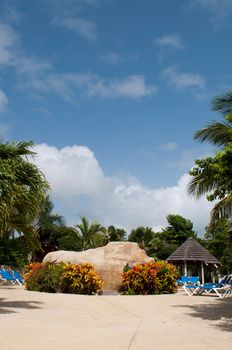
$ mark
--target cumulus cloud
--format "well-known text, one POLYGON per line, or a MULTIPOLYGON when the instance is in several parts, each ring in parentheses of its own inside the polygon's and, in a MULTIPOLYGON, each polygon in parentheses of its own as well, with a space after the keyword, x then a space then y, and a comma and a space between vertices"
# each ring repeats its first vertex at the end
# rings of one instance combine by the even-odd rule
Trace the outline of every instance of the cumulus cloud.
POLYGON ((181 49, 185 48, 184 47, 184 45, 181 39, 178 35, 174 34, 169 34, 160 37, 154 40, 153 43, 161 48, 181 49))
POLYGON ((51 185, 53 198, 56 206, 67 219, 70 225, 79 222, 79 215, 85 215, 92 220, 97 220, 105 225, 114 225, 124 227, 128 231, 140 225, 155 227, 162 227, 166 226, 166 216, 171 213, 181 215, 193 221, 195 227, 201 234, 208 220, 211 205, 203 198, 197 201, 188 197, 186 193, 186 188, 189 178, 185 173, 179 180, 175 186, 163 188, 149 188, 145 186, 135 177, 129 176, 123 178, 107 176, 102 169, 94 154, 89 148, 82 146, 75 146, 65 147, 61 149, 45 144, 35 146, 38 156, 35 161, 46 176, 51 185))
POLYGON ((161 76, 167 84, 173 87, 177 90, 182 90, 187 88, 191 88, 204 89, 205 87, 205 79, 199 74, 195 74, 187 72, 182 72, 180 71, 176 68, 172 66, 169 66, 162 71, 161 76))

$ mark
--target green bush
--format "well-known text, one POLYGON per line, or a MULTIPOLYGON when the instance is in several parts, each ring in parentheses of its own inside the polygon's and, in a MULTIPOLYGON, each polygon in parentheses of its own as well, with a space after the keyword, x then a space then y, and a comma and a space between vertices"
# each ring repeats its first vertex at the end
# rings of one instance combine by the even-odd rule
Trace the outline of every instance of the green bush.
POLYGON ((20 269, 20 270, 28 263, 28 259, 29 251, 27 243, 23 240, 19 239, 0 239, 0 265, 3 265, 10 266, 15 269, 20 269))
POLYGON ((149 263, 142 263, 136 264, 130 268, 126 268, 123 273, 122 285, 120 289, 123 293, 128 295, 137 294, 141 294, 145 295, 149 294, 153 294, 174 293, 176 290, 176 286, 177 272, 174 266, 164 261, 158 262, 154 261, 149 263))
POLYGON ((53 293, 61 292, 62 288, 61 282, 64 269, 64 264, 60 263, 56 264, 52 263, 40 264, 42 263, 36 263, 34 264, 30 264, 24 277, 25 282, 27 290, 35 291, 53 293))
POLYGON ((85 294, 91 295, 96 293, 100 294, 102 291, 102 282, 97 274, 91 265, 87 263, 83 263, 78 265, 66 263, 47 263, 44 264, 36 263, 31 264, 27 267, 27 271, 24 277, 27 290, 43 292, 56 293, 62 293, 85 294))

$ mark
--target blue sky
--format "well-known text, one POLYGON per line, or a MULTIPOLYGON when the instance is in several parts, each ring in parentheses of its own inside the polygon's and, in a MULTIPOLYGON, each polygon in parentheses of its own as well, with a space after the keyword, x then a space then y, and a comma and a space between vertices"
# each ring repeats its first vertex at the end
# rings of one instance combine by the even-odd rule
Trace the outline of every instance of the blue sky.
POLYGON ((191 219, 197 231, 201 234, 209 216, 210 206, 205 200, 195 201, 186 196, 187 172, 193 165, 195 159, 207 156, 213 152, 211 146, 197 144, 193 139, 194 132, 205 125, 210 119, 220 119, 218 115, 210 111, 210 103, 213 96, 221 94, 231 88, 232 78, 231 68, 232 40, 231 30, 232 0, 145 0, 32 0, 2 0, 0 6, 0 135, 3 140, 34 140, 38 156, 36 162, 49 180, 56 211, 64 215, 70 225, 79 221, 79 215, 85 215, 102 223, 123 226, 128 230, 139 225, 151 226, 157 228, 165 226, 168 213, 177 213, 191 219))

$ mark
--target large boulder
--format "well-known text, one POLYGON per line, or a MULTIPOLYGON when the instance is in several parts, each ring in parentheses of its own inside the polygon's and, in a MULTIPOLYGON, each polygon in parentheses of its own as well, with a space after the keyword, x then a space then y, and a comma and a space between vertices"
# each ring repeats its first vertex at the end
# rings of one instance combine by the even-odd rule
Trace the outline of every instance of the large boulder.
POLYGON ((124 266, 128 263, 132 264, 152 261, 153 259, 147 256, 144 250, 140 249, 137 243, 131 242, 110 242, 105 246, 80 252, 70 251, 57 251, 48 253, 44 258, 42 262, 67 262, 77 264, 85 262, 91 263, 95 268, 103 282, 103 292, 113 292, 118 291, 122 281, 122 274, 124 266))

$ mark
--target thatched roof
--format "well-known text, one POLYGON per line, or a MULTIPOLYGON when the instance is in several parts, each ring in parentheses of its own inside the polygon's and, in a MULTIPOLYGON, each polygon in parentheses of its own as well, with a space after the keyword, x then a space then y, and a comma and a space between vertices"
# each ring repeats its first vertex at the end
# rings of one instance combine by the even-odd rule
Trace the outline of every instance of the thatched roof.
POLYGON ((208 264, 220 264, 220 263, 217 259, 198 243, 195 239, 191 238, 188 238, 181 246, 176 249, 176 251, 171 254, 167 259, 167 261, 202 261, 208 264))

